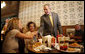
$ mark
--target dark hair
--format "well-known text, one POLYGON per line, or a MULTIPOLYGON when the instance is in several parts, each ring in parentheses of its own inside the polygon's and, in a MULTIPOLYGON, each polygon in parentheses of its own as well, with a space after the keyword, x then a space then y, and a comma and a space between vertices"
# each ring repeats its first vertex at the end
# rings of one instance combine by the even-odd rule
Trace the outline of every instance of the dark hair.
POLYGON ((81 25, 77 24, 75 26, 79 25, 79 26, 81 25))
POLYGON ((31 21, 32 22, 28 22, 27 27, 29 30, 30 24, 34 24, 35 29, 36 28, 36 24, 35 23, 31 21))
POLYGON ((78 25, 80 24, 75 24, 78 25))

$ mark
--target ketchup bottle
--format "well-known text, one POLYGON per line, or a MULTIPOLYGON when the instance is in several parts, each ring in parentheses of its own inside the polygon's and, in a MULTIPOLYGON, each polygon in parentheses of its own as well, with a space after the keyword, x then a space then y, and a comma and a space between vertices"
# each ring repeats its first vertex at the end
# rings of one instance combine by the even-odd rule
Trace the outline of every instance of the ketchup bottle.
POLYGON ((58 44, 58 37, 60 37, 59 32, 58 33, 57 37, 56 35, 57 42, 58 44))

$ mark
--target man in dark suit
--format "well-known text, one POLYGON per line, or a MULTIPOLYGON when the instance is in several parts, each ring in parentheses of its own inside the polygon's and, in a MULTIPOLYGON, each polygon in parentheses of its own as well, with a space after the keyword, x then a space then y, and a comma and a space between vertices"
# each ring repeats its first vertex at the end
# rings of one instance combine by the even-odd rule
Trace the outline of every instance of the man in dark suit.
POLYGON ((44 10, 45 14, 41 16, 40 23, 40 30, 39 28, 40 34, 41 32, 43 36, 48 35, 53 35, 55 38, 57 35, 57 29, 61 35, 63 32, 62 31, 61 24, 59 20, 58 15, 57 13, 51 12, 51 10, 49 4, 45 4, 44 6, 44 10))

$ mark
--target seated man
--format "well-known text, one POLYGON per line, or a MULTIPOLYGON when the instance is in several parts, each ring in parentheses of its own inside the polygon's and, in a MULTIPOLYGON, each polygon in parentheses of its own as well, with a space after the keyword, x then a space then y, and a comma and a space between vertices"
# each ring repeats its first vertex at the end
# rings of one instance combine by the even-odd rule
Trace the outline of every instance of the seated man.
POLYGON ((84 40, 84 31, 82 31, 80 26, 81 25, 77 24, 75 26, 75 36, 74 34, 75 38, 74 36, 75 40, 77 40, 79 42, 85 41, 84 40))

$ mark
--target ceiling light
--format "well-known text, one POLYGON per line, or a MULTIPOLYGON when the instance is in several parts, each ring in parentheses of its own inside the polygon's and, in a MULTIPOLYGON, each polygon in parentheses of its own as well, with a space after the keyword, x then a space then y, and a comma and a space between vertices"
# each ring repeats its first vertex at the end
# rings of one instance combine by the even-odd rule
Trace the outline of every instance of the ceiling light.
POLYGON ((6 5, 6 3, 4 2, 1 3, 1 8, 5 7, 6 5))

